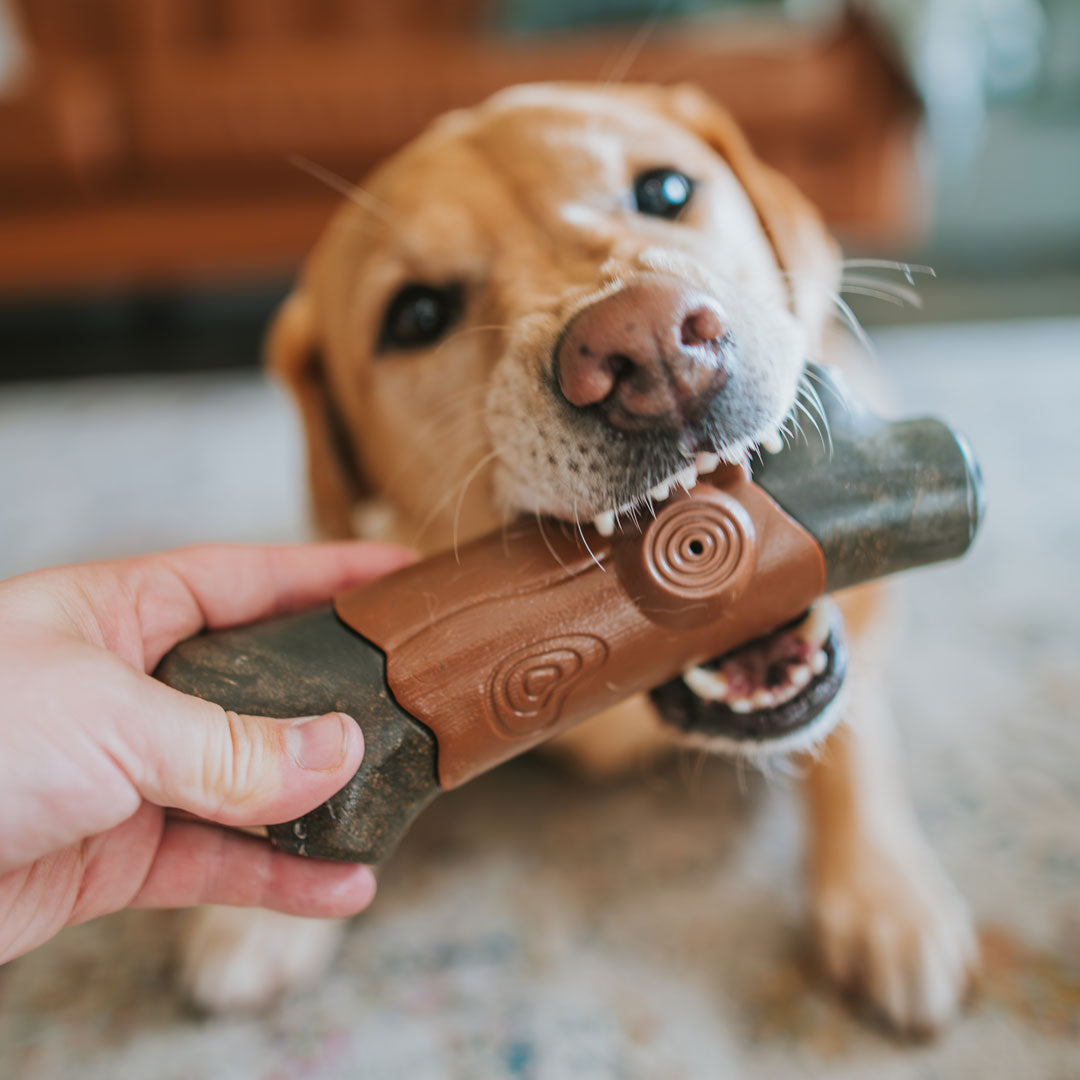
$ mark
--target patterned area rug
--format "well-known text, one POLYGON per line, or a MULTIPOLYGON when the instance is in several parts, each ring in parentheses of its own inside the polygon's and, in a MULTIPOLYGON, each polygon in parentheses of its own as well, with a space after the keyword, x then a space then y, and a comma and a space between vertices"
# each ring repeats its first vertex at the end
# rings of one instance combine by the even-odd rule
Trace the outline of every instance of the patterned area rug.
MULTIPOLYGON (((1080 1076, 1080 600, 1076 404, 1080 399, 1080 322, 1061 321, 905 329, 875 335, 906 411, 939 411, 967 432, 984 465, 990 506, 984 534, 969 560, 908 575, 901 584, 906 623, 893 686, 918 812, 945 864, 975 909, 985 954, 978 995, 962 1020, 937 1043, 906 1046, 859 1017, 817 981, 805 937, 798 808, 792 779, 738 772, 724 763, 687 754, 611 785, 586 787, 540 758, 515 763, 435 803, 385 870, 375 907, 352 926, 343 954, 321 986, 258 1017, 214 1019, 191 1015, 173 995, 168 964, 180 914, 131 913, 70 930, 41 950, 0 969, 0 1075, 18 1080, 182 1080, 381 1078, 571 1080, 575 1078, 896 1078, 1024 1077, 1059 1080, 1080 1076)), ((50 562, 137 550, 200 538, 283 539, 301 530, 296 434, 286 405, 254 377, 68 383, 6 391, 0 401, 0 575, 50 562)))

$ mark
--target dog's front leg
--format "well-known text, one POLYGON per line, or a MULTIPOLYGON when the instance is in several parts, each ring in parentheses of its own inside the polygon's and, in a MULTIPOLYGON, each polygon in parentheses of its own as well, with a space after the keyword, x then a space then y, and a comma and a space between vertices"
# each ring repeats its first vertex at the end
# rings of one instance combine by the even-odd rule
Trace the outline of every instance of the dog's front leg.
POLYGON ((841 600, 849 632, 852 664, 843 702, 844 720, 805 766, 809 817, 812 911, 821 956, 829 975, 842 986, 859 994, 897 1029, 914 1034, 928 1034, 944 1026, 959 1009, 967 993, 977 954, 969 911, 939 865, 917 823, 904 784, 884 686, 885 648, 881 589, 865 587, 841 600))

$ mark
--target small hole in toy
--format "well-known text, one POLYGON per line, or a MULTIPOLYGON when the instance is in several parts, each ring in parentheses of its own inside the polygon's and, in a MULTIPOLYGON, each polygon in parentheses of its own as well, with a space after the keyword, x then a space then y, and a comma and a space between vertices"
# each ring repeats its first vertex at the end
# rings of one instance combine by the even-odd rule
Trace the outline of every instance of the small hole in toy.
POLYGON ((704 551, 704 544, 699 540, 695 539, 690 541, 689 548, 691 554, 698 556, 702 555, 704 551))

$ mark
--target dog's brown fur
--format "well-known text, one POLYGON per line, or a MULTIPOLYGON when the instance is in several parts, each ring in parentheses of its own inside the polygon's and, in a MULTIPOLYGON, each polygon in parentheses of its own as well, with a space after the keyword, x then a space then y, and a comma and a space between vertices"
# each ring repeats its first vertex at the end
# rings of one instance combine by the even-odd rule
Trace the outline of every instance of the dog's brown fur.
MULTIPOLYGON (((634 278, 657 273, 683 278, 715 294, 744 342, 767 423, 744 431, 732 454, 760 439, 788 413, 805 358, 821 358, 840 267, 839 253, 814 210, 788 181, 758 161, 727 114, 695 89, 532 87, 505 92, 471 112, 450 114, 369 178, 328 228, 273 328, 269 356, 300 405, 308 447, 310 485, 317 522, 330 537, 356 534, 358 507, 369 529, 432 552, 497 526, 510 514, 534 511, 587 518, 604 508, 590 489, 569 490, 558 417, 540 376, 561 330, 575 313, 634 278), (409 280, 466 282, 469 303, 464 321, 439 344, 413 354, 372 356, 388 296, 409 280), (624 203, 635 170, 671 164, 703 181, 684 220, 644 220, 624 203)), ((918 832, 898 775, 881 681, 883 606, 876 591, 865 589, 843 599, 854 654, 843 723, 805 764, 814 919, 824 962, 833 978, 858 990, 900 1029, 929 1030, 945 1024, 963 999, 974 954, 968 916, 918 832)), ((253 916, 219 912, 203 916, 187 955, 189 985, 205 1004, 225 1006, 252 999, 247 970, 230 980, 230 966, 270 965, 264 980, 286 984, 313 975, 329 950, 319 938, 317 966, 267 956, 267 941, 284 933, 276 916, 274 936, 251 929, 253 916)), ((670 742, 645 699, 634 699, 564 736, 559 747, 594 774, 615 771, 670 742)))

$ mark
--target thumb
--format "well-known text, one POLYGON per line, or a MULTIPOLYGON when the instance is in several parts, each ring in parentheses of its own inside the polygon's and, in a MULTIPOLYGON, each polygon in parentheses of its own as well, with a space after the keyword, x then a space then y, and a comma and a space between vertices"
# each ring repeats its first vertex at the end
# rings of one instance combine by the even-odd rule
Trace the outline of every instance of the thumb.
POLYGON ((143 798, 158 805, 179 808, 221 824, 242 826, 280 823, 308 812, 342 788, 359 768, 364 750, 362 731, 354 719, 337 712, 306 718, 277 719, 239 714, 173 689, 145 675, 138 714, 122 722, 123 765, 143 798))

